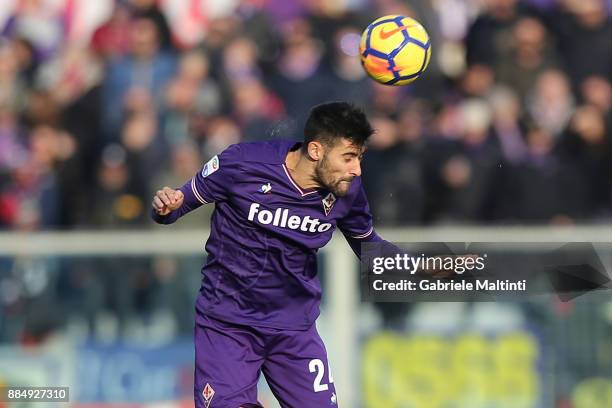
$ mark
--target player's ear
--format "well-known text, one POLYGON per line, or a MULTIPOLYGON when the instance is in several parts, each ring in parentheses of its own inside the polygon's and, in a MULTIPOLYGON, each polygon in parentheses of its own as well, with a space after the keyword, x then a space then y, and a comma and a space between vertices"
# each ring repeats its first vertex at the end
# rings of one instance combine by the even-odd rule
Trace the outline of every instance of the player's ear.
POLYGON ((319 161, 323 156, 324 152, 324 148, 322 144, 320 142, 316 141, 312 141, 308 143, 308 150, 307 148, 309 158, 314 161, 319 161))

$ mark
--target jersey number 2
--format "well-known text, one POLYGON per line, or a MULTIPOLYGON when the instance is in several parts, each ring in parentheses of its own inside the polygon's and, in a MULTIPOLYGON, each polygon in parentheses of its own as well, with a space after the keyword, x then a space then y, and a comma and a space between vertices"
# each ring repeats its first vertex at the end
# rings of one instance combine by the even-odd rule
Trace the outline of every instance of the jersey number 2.
MULTIPOLYGON (((321 359, 314 359, 309 362, 309 369, 310 373, 316 373, 315 379, 313 383, 313 387, 315 392, 325 391, 329 389, 328 384, 323 384, 321 383, 323 379, 325 370, 325 366, 321 359)), ((330 372, 332 371, 328 370, 329 374, 328 379, 329 384, 333 383, 333 379, 330 372)))

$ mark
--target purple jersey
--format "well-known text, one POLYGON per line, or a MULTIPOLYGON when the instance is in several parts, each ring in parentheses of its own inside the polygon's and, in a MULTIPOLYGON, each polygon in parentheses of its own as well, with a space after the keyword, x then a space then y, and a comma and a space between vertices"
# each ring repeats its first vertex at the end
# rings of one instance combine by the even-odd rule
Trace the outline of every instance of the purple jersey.
POLYGON ((153 215, 158 223, 172 223, 181 216, 203 204, 215 203, 215 210, 212 216, 210 236, 206 244, 207 261, 202 270, 202 284, 197 303, 198 312, 229 322, 282 329, 308 329, 319 315, 321 288, 317 273, 317 251, 330 240, 336 227, 340 228, 353 248, 362 240, 371 240, 375 235, 367 200, 359 177, 354 179, 346 196, 338 197, 323 189, 302 190, 292 178, 285 164, 287 153, 300 147, 295 141, 275 140, 264 142, 235 144, 211 159, 194 178, 181 187, 186 199, 180 208, 166 216, 153 215))

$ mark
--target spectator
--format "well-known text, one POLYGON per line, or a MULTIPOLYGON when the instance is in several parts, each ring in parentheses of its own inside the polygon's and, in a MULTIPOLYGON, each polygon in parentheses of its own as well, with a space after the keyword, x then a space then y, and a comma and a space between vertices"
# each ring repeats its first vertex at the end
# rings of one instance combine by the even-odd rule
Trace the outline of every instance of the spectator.
POLYGON ((366 105, 368 101, 369 95, 370 82, 358 59, 359 51, 360 32, 356 27, 348 26, 344 26, 335 31, 332 57, 333 95, 332 99, 349 101, 361 105, 366 105))
POLYGON ((0 104, 4 106, 10 106, 13 110, 20 112, 24 109, 26 101, 25 99, 27 83, 22 80, 19 75, 19 62, 17 49, 12 41, 0 41, 0 104))
POLYGON ((165 86, 175 72, 175 59, 173 55, 160 49, 159 36, 155 23, 147 18, 139 17, 132 20, 130 32, 130 53, 125 57, 111 62, 108 67, 103 87, 102 107, 107 140, 111 141, 116 140, 122 119, 127 112, 144 109, 152 108, 156 109, 160 104, 165 86))
POLYGON ((602 112, 593 106, 578 106, 561 141, 561 157, 575 166, 575 170, 581 177, 585 192, 580 203, 580 208, 576 208, 576 216, 582 219, 588 216, 601 216, 605 213, 610 214, 610 200, 612 191, 609 180, 612 175, 611 169, 612 153, 609 132, 602 112))
POLYGON ((574 89, 577 90, 581 82, 589 76, 594 75, 608 76, 612 74, 612 50, 608 43, 612 37, 612 21, 609 15, 605 10, 604 0, 586 0, 582 1, 569 1, 564 3, 568 9, 561 9, 549 16, 550 25, 555 32, 558 39, 557 43, 565 65, 567 74, 574 89))
POLYGON ((106 60, 122 57, 128 53, 130 49, 130 30, 131 16, 130 9, 123 2, 116 2, 109 20, 95 30, 92 37, 91 44, 91 48, 100 56, 106 60))
POLYGON ((522 3, 517 0, 491 0, 486 3, 485 9, 476 19, 469 28, 465 40, 467 52, 467 61, 468 65, 479 64, 489 66, 494 66, 497 62, 502 54, 507 51, 502 47, 508 46, 511 42, 503 40, 511 38, 511 33, 514 23, 521 17, 527 14, 522 3))
POLYGON ((422 133, 423 130, 419 116, 423 112, 419 110, 418 105, 414 103, 403 110, 398 123, 384 116, 376 116, 371 120, 377 131, 364 163, 363 182, 370 199, 370 206, 380 225, 418 225, 424 221, 425 190, 423 172, 423 156, 425 152, 422 133))
MULTIPOLYGON (((277 96, 265 88, 264 84, 256 79, 252 79, 239 83, 235 84, 233 88, 233 98, 234 116, 243 130, 243 135, 246 140, 262 140, 269 139, 275 125, 281 118, 284 112, 282 103, 277 96)), ((291 138, 294 135, 286 135, 291 138)))
POLYGON ((597 108, 608 120, 612 119, 611 115, 612 111, 612 84, 606 78, 599 76, 591 76, 584 80, 581 85, 581 99, 588 104, 597 108))
POLYGON ((512 30, 512 45, 502 53, 495 64, 495 68, 497 81, 510 87, 518 94, 521 101, 525 101, 529 92, 535 84, 537 77, 543 72, 559 66, 559 62, 555 52, 554 46, 551 42, 545 27, 536 19, 532 17, 524 17, 517 21, 512 30))
POLYGON ((97 183, 98 187, 91 198, 90 208, 91 212, 90 216, 91 224, 99 228, 125 227, 131 225, 142 225, 148 220, 143 199, 143 193, 134 188, 135 178, 130 171, 127 161, 127 153, 121 146, 114 144, 106 147, 103 152, 97 175, 97 183))
POLYGON ((536 123, 554 137, 558 137, 568 123, 574 108, 574 100, 567 77, 560 71, 556 70, 551 70, 543 72, 537 79, 534 90, 530 96, 527 108, 527 113, 533 118, 536 123))
POLYGON ((532 223, 537 222, 542 223, 573 222, 573 218, 576 214, 575 208, 582 205, 576 205, 575 200, 581 201, 585 194, 581 177, 555 154, 555 136, 549 131, 535 126, 528 129, 527 136, 528 156, 524 164, 514 169, 513 176, 506 192, 507 198, 512 204, 512 209, 509 215, 511 220, 521 220, 532 223))
POLYGON ((159 39, 160 48, 164 50, 169 50, 173 47, 170 28, 167 20, 164 14, 162 13, 157 4, 157 0, 128 0, 131 7, 133 15, 137 18, 146 18, 153 22, 157 28, 159 39))
POLYGON ((50 56, 60 48, 63 40, 64 40, 63 29, 61 22, 61 15, 63 11, 61 3, 47 0, 17 0, 16 6, 3 29, 3 34, 10 37, 26 39, 33 47, 36 51, 37 58, 44 60, 50 56))
POLYGON ((278 74, 271 78, 271 83, 273 91, 280 96, 285 106, 287 115, 297 123, 293 135, 300 136, 307 113, 311 107, 328 99, 329 91, 333 85, 331 77, 324 69, 322 62, 323 53, 322 44, 311 36, 311 27, 306 21, 296 20, 286 27, 284 49, 278 63, 278 74))
POLYGON ((460 91, 467 97, 487 97, 492 90, 495 83, 495 73, 490 66, 481 64, 474 64, 469 66, 460 81, 460 91))
POLYGON ((515 92, 508 88, 504 87, 499 87, 494 89, 489 99, 492 109, 492 129, 497 138, 505 162, 511 164, 516 164, 522 162, 525 157, 527 150, 523 134, 524 126, 521 120, 521 104, 519 98, 515 92))
POLYGON ((179 63, 178 72, 169 83, 166 92, 163 113, 163 135, 166 143, 171 145, 185 142, 190 138, 197 138, 194 122, 205 122, 211 117, 219 113, 222 108, 222 97, 220 88, 215 81, 209 77, 209 58, 203 51, 193 51, 183 55, 179 63))
POLYGON ((205 158, 209 158, 219 153, 231 144, 238 143, 242 138, 241 130, 238 124, 230 118, 224 116, 220 116, 211 120, 206 130, 205 136, 205 140, 202 147, 203 157, 205 158))
POLYGON ((35 51, 31 43, 26 39, 18 37, 12 40, 17 61, 20 80, 27 85, 25 86, 32 87, 34 84, 34 80, 38 65, 38 61, 36 58, 35 51))
POLYGON ((494 216, 499 198, 499 192, 497 183, 501 158, 499 149, 492 136, 490 130, 492 118, 491 112, 485 101, 478 99, 468 99, 461 104, 459 113, 463 124, 462 128, 458 130, 460 139, 455 144, 454 151, 447 161, 442 162, 439 172, 444 187, 443 194, 443 202, 438 219, 442 221, 469 222, 484 221, 494 216))
POLYGON ((161 137, 159 137, 157 119, 154 112, 137 112, 130 115, 124 123, 121 134, 121 145, 126 149, 126 163, 131 177, 130 182, 130 193, 144 205, 154 192, 154 187, 151 182, 169 163, 163 163, 162 159, 169 147, 161 137))
POLYGON ((60 215, 62 200, 59 184, 61 180, 57 177, 62 165, 74 155, 76 145, 73 136, 44 125, 35 126, 29 136, 28 154, 25 160, 21 162, 13 174, 13 184, 9 191, 12 196, 17 198, 17 206, 12 226, 17 229, 31 230, 36 229, 57 228, 60 223, 60 215))

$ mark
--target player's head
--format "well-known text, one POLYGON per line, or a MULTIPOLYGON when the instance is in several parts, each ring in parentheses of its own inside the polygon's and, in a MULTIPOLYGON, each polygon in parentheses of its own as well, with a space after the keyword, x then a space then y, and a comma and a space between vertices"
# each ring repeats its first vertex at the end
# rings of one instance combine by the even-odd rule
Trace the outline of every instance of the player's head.
POLYGON ((351 104, 343 102, 332 102, 315 106, 311 111, 305 125, 302 153, 315 163, 314 169, 316 182, 338 196, 343 196, 347 194, 352 180, 361 174, 361 168, 360 164, 367 140, 374 132, 363 111, 351 104))

